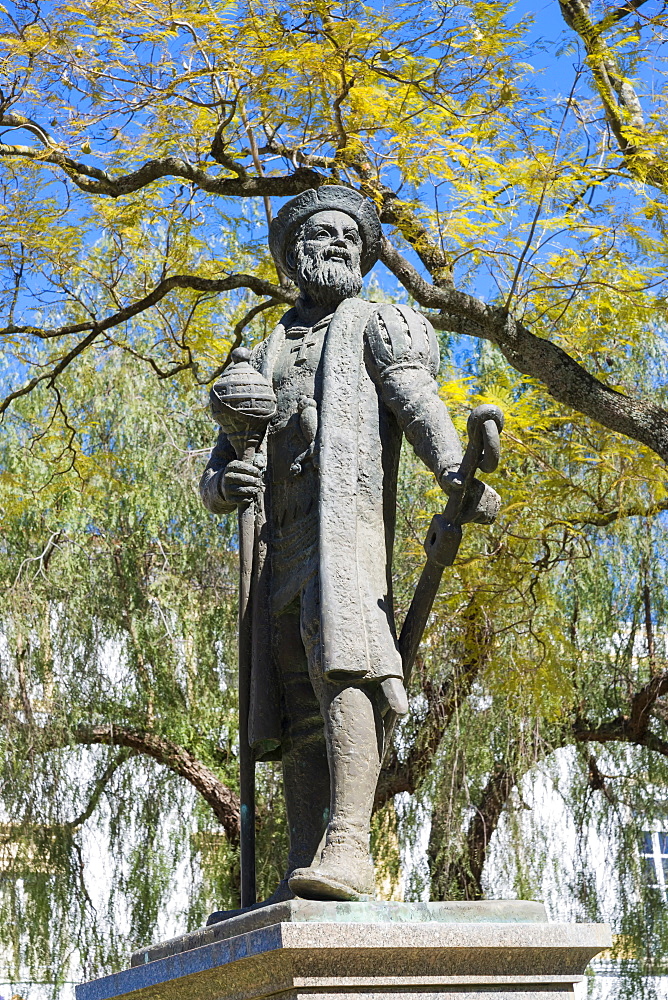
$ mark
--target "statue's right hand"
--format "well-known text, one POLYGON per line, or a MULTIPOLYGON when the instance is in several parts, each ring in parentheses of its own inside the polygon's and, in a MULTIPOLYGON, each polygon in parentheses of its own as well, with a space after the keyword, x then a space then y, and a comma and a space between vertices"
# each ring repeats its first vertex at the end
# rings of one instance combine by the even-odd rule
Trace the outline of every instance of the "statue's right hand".
POLYGON ((222 485, 222 493, 226 502, 238 505, 246 504, 256 499, 262 488, 262 470, 252 463, 239 460, 235 460, 228 463, 223 474, 222 485))

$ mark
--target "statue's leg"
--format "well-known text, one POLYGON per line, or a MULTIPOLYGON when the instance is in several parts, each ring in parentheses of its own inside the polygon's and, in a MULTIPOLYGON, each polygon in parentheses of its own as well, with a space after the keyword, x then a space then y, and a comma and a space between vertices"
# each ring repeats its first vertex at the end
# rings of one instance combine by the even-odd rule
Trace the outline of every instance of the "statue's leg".
POLYGON ((273 893, 266 899, 242 910, 221 910, 211 914, 206 924, 212 924, 244 912, 294 898, 295 894, 289 886, 288 880, 295 869, 312 866, 319 859, 324 845, 330 810, 330 773, 321 708, 309 676, 308 662, 301 631, 299 601, 273 620, 272 627, 275 659, 281 684, 282 730, 282 768, 289 838, 289 851, 286 873, 273 893))
POLYGON ((321 857, 308 866, 294 871, 289 884, 296 895, 306 898, 348 900, 364 900, 373 898, 375 891, 373 863, 369 853, 370 821, 382 758, 384 739, 384 729, 377 690, 359 686, 345 686, 325 681, 318 663, 320 639, 310 632, 320 615, 304 616, 309 604, 305 600, 302 613, 302 631, 308 652, 312 684, 318 696, 325 729, 331 788, 330 814, 325 843, 321 857))
MULTIPOLYGON (((287 880, 295 869, 310 865, 320 856, 329 817, 330 791, 330 779, 323 723, 320 707, 309 678, 306 654, 300 632, 299 609, 294 609, 277 617, 275 634, 277 663, 281 679, 283 724, 282 763, 285 801, 289 830, 289 852, 286 875, 281 885, 287 890, 287 880)), ((286 899, 294 895, 290 890, 286 899)))

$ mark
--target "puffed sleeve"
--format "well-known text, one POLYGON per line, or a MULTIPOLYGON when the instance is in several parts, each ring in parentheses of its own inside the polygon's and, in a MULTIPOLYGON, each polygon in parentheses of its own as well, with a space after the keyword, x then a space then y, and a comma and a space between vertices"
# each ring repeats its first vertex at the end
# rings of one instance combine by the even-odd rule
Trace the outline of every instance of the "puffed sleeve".
POLYGON ((446 406, 439 397, 436 379, 439 366, 438 342, 434 330, 426 318, 408 306, 380 305, 370 318, 365 331, 368 369, 379 389, 384 402, 393 413, 416 454, 432 471, 441 485, 446 473, 458 468, 462 458, 461 444, 446 406))

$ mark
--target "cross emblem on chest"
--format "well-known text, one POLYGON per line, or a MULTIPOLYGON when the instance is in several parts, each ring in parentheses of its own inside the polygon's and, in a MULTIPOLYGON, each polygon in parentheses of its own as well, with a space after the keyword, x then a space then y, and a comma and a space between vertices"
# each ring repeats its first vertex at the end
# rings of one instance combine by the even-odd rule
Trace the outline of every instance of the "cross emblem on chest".
POLYGON ((301 343, 295 344, 290 347, 291 354, 297 352, 295 360, 295 365, 303 364, 307 358, 308 350, 317 344, 317 338, 314 329, 306 329, 301 343))

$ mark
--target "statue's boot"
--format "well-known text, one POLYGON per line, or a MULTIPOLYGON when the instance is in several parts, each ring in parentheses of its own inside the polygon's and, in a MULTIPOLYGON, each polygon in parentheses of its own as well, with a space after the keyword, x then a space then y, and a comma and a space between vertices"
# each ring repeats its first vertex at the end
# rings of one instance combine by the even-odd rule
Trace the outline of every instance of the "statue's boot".
MULTIPOLYGON (((282 763, 284 792, 289 834, 289 850, 286 875, 281 884, 287 886, 292 873, 297 869, 311 866, 320 856, 324 844, 330 812, 330 774, 322 720, 319 715, 297 731, 293 731, 283 753, 282 763)), ((290 898, 294 898, 294 892, 290 889, 290 898)))
POLYGON ((304 725, 286 741, 282 761, 283 778, 290 843, 286 874, 272 894, 266 899, 241 909, 216 911, 208 917, 207 926, 237 915, 296 898, 289 884, 289 878, 295 869, 312 865, 322 852, 329 815, 330 789, 330 776, 321 719, 319 715, 315 719, 304 725))
POLYGON ((324 848, 319 860, 308 866, 294 871, 289 880, 289 887, 298 897, 325 900, 363 901, 373 899, 375 894, 374 868, 369 852, 370 820, 382 757, 383 741, 382 717, 371 692, 359 687, 348 687, 335 693, 323 707, 331 783, 330 819, 324 848))

